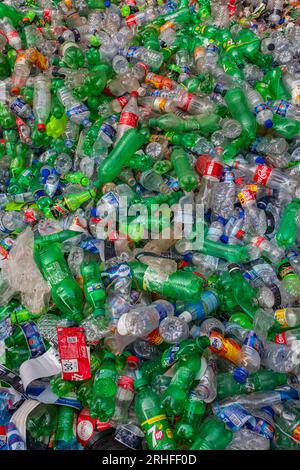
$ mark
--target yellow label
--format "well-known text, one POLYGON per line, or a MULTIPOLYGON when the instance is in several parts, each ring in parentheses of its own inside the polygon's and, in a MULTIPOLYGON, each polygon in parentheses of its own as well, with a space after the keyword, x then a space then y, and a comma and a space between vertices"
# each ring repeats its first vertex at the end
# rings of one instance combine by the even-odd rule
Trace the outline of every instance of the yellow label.
POLYGON ((150 425, 162 420, 166 420, 167 419, 165 414, 161 414, 147 420, 146 420, 142 423, 141 424, 142 427, 146 425, 146 424, 150 424, 150 425))
POLYGON ((275 318, 282 327, 288 327, 288 323, 286 321, 286 309, 278 309, 280 310, 276 310, 274 316, 275 318))

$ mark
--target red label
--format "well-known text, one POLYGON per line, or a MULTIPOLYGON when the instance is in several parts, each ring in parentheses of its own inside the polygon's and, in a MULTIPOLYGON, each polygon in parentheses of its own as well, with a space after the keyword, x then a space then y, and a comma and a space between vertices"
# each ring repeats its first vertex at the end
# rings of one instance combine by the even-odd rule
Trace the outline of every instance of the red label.
POLYGON ((238 198, 242 206, 245 205, 247 205, 248 202, 255 200, 255 194, 250 190, 243 190, 242 192, 238 193, 238 198))
POLYGON ((123 375, 125 376, 121 376, 118 381, 118 386, 126 390, 128 390, 132 392, 134 391, 134 381, 132 377, 127 376, 123 375))
POLYGON ((194 95, 191 93, 186 93, 184 96, 182 105, 178 107, 184 111, 186 111, 187 112, 192 99, 194 95))
POLYGON ((252 240, 252 244, 258 247, 262 244, 262 242, 266 240, 264 237, 260 236, 261 237, 256 237, 252 240))
POLYGON ((275 336, 275 342, 278 344, 287 344, 286 339, 285 333, 283 332, 284 333, 280 333, 275 336))
POLYGON ((126 25, 129 26, 129 27, 137 24, 135 14, 132 14, 126 17, 126 25))
POLYGON ((67 328, 61 327, 57 327, 58 342, 58 346, 62 369, 62 377, 64 380, 75 381, 82 381, 91 378, 90 361, 84 333, 84 328, 78 327, 73 327, 67 328))
POLYGON ((97 420, 90 417, 89 410, 88 408, 84 408, 80 413, 78 417, 76 429, 76 434, 78 442, 83 446, 86 446, 87 443, 91 438, 93 436, 96 425, 97 420))
POLYGON ((272 168, 262 164, 259 164, 256 169, 253 179, 253 181, 259 184, 264 186, 267 185, 268 180, 272 171, 272 168))
POLYGON ((122 112, 120 118, 119 125, 126 125, 133 128, 137 127, 138 120, 138 116, 132 113, 128 112, 122 112))
POLYGON ((163 339, 159 333, 159 329, 158 328, 154 330, 145 338, 149 343, 158 345, 162 343, 163 341, 163 339))
POLYGON ((223 165, 217 162, 213 161, 208 161, 205 167, 203 176, 205 177, 209 177, 209 178, 214 180, 219 181, 221 177, 223 169, 223 165))
POLYGON ((125 96, 120 96, 122 97, 118 97, 117 100, 119 103, 122 109, 123 109, 128 102, 128 98, 125 96))

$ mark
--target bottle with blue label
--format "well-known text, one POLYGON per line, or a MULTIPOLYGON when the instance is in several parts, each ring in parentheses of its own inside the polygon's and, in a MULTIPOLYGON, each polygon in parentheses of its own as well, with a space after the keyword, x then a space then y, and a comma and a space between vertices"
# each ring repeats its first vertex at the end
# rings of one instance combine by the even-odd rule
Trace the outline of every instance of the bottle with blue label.
POLYGON ((255 373, 260 367, 261 360, 261 356, 263 351, 263 345, 261 341, 257 335, 254 331, 249 331, 244 338, 243 344, 239 354, 238 365, 234 372, 234 379, 240 383, 244 383, 248 377, 251 373, 255 373))

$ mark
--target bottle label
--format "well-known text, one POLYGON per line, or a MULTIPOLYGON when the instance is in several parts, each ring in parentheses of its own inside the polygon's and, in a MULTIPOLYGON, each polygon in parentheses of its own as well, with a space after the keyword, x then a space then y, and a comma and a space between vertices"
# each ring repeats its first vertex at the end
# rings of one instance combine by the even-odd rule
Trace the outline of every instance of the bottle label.
POLYGON ((247 423, 247 427, 255 433, 256 433, 265 438, 270 440, 274 439, 275 429, 272 425, 262 418, 256 418, 256 421, 254 427, 251 421, 247 423))
POLYGON ((135 58, 138 52, 139 48, 138 46, 130 46, 127 51, 127 57, 130 58, 135 58))
POLYGON ((222 406, 218 403, 213 405, 213 410, 214 414, 220 418, 233 432, 237 431, 241 428, 248 422, 252 422, 253 426, 255 426, 255 418, 244 408, 240 404, 235 404, 226 406, 222 406))
POLYGON ((120 117, 119 126, 121 125, 125 125, 129 127, 135 128, 137 127, 138 119, 139 119, 138 116, 133 113, 127 112, 122 112, 120 117))
POLYGON ((253 181, 263 186, 266 186, 267 184, 272 171, 272 168, 262 164, 259 164, 257 167, 253 177, 253 181))
POLYGON ((129 277, 131 278, 132 277, 132 273, 130 267, 127 263, 124 263, 117 265, 109 268, 102 272, 102 276, 110 283, 116 280, 117 279, 129 277))
POLYGON ((287 252, 287 257, 289 261, 294 260, 292 259, 297 259, 300 255, 300 254, 295 251, 292 250, 287 252))
POLYGON ((285 333, 283 332, 284 333, 280 333, 275 336, 275 342, 278 344, 287 344, 286 337, 285 333))
POLYGON ((205 315, 208 315, 216 311, 219 306, 219 301, 217 297, 213 292, 209 291, 204 291, 201 300, 204 305, 205 313, 205 315))
POLYGON ((128 99, 125 95, 117 98, 116 99, 120 105, 122 109, 125 107, 128 102, 128 99))
POLYGON ((291 104, 292 103, 282 100, 280 100, 279 104, 275 107, 272 108, 273 113, 276 114, 281 115, 279 116, 285 117, 289 108, 291 104))
POLYGON ((84 113, 89 112, 87 107, 83 104, 79 104, 81 105, 75 106, 67 111, 66 110, 66 114, 68 118, 72 118, 72 116, 74 116, 79 115, 84 113))
POLYGON ((256 237, 254 237, 251 242, 251 244, 257 247, 261 247, 260 246, 266 239, 264 237, 260 236, 256 237))
POLYGON ((254 110, 253 111, 255 115, 256 115, 262 111, 266 110, 267 109, 269 108, 265 105, 267 104, 262 103, 258 105, 254 108, 254 110))
POLYGON ((161 414, 147 420, 140 424, 145 435, 149 449, 158 451, 159 450, 167 450, 173 448, 173 435, 171 430, 169 427, 166 415, 161 414))
POLYGON ((179 108, 184 111, 187 112, 190 104, 194 96, 192 93, 185 93, 181 102, 179 108))
POLYGON ((206 164, 203 175, 205 177, 210 177, 210 179, 212 179, 216 181, 218 181, 221 179, 223 168, 222 164, 219 163, 214 161, 208 161, 206 164))
POLYGON ((292 266, 289 262, 285 262, 281 264, 278 269, 278 275, 281 280, 291 276, 295 277, 295 272, 292 266))
POLYGON ((154 330, 149 334, 145 337, 145 340, 154 345, 159 345, 163 342, 163 338, 161 336, 159 332, 159 330, 158 328, 154 330))
POLYGON ((209 339, 211 344, 210 349, 217 354, 229 360, 235 364, 238 364, 240 353, 240 346, 234 341, 229 338, 225 339, 222 335, 215 331, 213 331, 210 335, 209 339))
POLYGON ((32 321, 28 321, 30 322, 23 322, 20 326, 25 337, 29 349, 31 358, 34 358, 39 356, 45 353, 46 351, 44 343, 41 337, 36 324, 32 321))
POLYGON ((57 327, 58 348, 62 369, 62 376, 63 380, 78 381, 86 380, 91 378, 91 374, 89 354, 86 344, 86 341, 84 333, 84 328, 78 327, 57 327))
POLYGON ((133 393, 134 391, 134 382, 133 378, 125 375, 124 375, 120 377, 117 383, 118 387, 128 390, 133 393))
POLYGON ((153 105, 153 107, 155 111, 165 111, 165 107, 167 103, 167 99, 165 98, 158 97, 154 100, 153 105))
POLYGON ((131 27, 135 25, 137 25, 136 17, 135 14, 132 14, 126 17, 126 23, 127 27, 131 27))
POLYGON ((246 346, 248 346, 257 351, 259 355, 261 355, 263 351, 263 345, 261 341, 256 334, 252 331, 250 331, 246 336, 243 343, 246 346))
POLYGON ((292 435, 292 437, 298 441, 299 443, 300 441, 300 425, 299 425, 293 430, 292 435))
POLYGON ((248 189, 246 189, 238 193, 238 198, 242 206, 246 205, 250 202, 255 200, 255 193, 252 191, 248 189))
POLYGON ((103 133, 108 136, 108 138, 112 141, 113 141, 116 134, 116 129, 115 131, 114 127, 109 124, 105 123, 103 123, 100 129, 102 133, 103 133))
POLYGON ((180 343, 177 343, 173 345, 164 352, 162 356, 162 365, 167 368, 171 366, 175 363, 176 359, 176 354, 180 348, 180 343))
POLYGON ((194 50, 194 59, 196 63, 199 59, 205 59, 206 55, 206 51, 204 47, 202 46, 196 46, 194 50))
POLYGON ((286 309, 280 309, 275 311, 274 316, 275 320, 284 328, 289 326, 286 320, 286 309))
POLYGON ((7 338, 12 334, 12 325, 10 319, 10 317, 6 317, 0 321, 0 341, 4 341, 7 338))
POLYGON ((88 286, 87 288, 87 292, 90 293, 100 290, 104 289, 103 288, 103 284, 99 282, 100 283, 94 283, 88 286))
POLYGON ((268 286, 272 292, 274 297, 274 303, 273 308, 275 308, 275 309, 281 306, 282 304, 282 298, 281 294, 280 289, 276 284, 273 284, 268 286))
POLYGON ((88 408, 84 408, 80 413, 78 417, 76 430, 76 434, 78 442, 83 446, 87 446, 86 445, 91 438, 93 436, 96 425, 96 419, 91 418, 89 413, 89 409, 88 408))

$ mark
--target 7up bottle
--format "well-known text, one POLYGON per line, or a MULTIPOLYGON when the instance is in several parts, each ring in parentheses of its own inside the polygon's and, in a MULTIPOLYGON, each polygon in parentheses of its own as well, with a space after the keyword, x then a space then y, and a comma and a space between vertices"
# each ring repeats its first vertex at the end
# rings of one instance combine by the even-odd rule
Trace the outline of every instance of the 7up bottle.
POLYGON ((167 418, 159 403, 159 398, 147 384, 146 378, 140 378, 134 382, 135 389, 137 393, 135 399, 134 407, 137 418, 141 426, 145 436, 149 450, 153 450, 157 451, 164 450, 175 450, 175 443, 173 439, 173 435, 168 423, 167 418))

